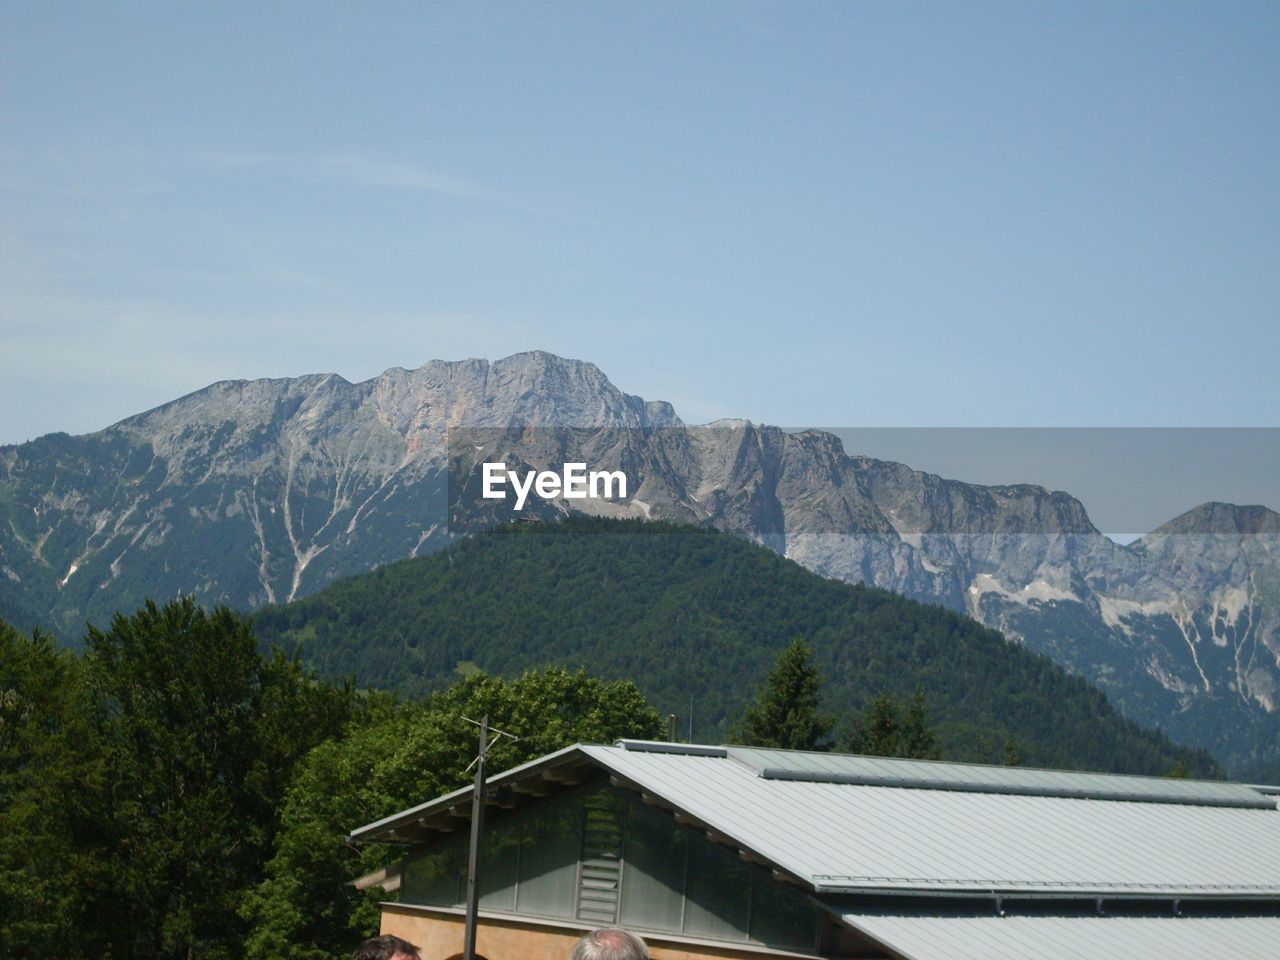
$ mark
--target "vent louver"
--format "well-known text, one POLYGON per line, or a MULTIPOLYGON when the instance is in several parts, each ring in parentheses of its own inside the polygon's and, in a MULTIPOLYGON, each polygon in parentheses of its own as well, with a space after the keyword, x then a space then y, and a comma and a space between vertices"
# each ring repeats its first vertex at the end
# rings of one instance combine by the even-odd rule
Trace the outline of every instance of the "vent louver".
POLYGON ((607 796, 590 797, 586 803, 577 910, 578 918, 600 925, 611 925, 617 922, 622 865, 623 828, 622 823, 623 809, 615 799, 607 796))

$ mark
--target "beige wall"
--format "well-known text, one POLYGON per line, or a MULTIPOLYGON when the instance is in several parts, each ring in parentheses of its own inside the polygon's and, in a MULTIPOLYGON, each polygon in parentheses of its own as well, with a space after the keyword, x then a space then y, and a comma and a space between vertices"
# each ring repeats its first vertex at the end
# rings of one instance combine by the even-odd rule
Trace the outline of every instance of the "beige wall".
MULTIPOLYGON (((489 960, 568 960, 572 947, 587 929, 570 930, 525 920, 504 920, 482 917, 477 927, 476 952, 489 960)), ((414 909, 387 904, 383 906, 381 932, 397 935, 420 947, 422 960, 448 960, 462 952, 464 935, 463 916, 450 914, 430 914, 414 909)), ((764 951, 742 951, 729 948, 665 942, 657 935, 644 935, 653 960, 757 960, 769 956, 792 956, 764 951)))

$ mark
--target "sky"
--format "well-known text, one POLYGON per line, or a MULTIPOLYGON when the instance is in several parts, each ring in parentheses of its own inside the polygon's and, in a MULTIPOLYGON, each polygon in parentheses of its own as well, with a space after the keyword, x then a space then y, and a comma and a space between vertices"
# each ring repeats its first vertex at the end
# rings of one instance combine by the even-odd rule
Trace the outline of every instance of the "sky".
POLYGON ((337 372, 354 382, 398 366, 541 349, 594 362, 624 391, 673 402, 688 423, 730 416, 799 427, 1276 427, 1280 405, 1280 6, 1273 3, 539 3, 166 3, 6 0, 0 8, 0 443, 93 430, 219 380, 337 372))

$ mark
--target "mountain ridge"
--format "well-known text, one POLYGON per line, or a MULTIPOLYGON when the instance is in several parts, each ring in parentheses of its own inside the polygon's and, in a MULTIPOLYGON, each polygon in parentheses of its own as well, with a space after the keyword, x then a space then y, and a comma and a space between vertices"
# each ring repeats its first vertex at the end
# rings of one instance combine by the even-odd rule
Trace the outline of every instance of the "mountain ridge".
POLYGON ((1195 533, 1220 534, 1280 534, 1280 513, 1261 504, 1247 505, 1235 504, 1209 500, 1192 508, 1166 522, 1151 532, 1146 536, 1195 533))
POLYGON ((269 380, 223 381, 82 437, 54 434, 0 451, 0 608, 76 637, 85 619, 103 622, 115 610, 182 593, 244 609, 309 595, 337 578, 446 546, 461 533, 451 522, 451 477, 482 453, 534 468, 578 460, 613 468, 624 463, 635 482, 627 501, 590 508, 606 515, 705 524, 758 541, 824 575, 877 586, 974 616, 1100 684, 1130 716, 1213 750, 1237 770, 1280 756, 1280 554, 1267 508, 1202 504, 1124 547, 1101 534, 1075 496, 1029 483, 984 487, 847 451, 837 436, 819 431, 793 432, 740 420, 686 426, 671 405, 622 392, 595 365, 534 351, 497 360, 435 361, 352 383, 332 373, 269 380), (1257 528, 1259 534, 1200 535, 1215 522, 1228 531, 1257 528))

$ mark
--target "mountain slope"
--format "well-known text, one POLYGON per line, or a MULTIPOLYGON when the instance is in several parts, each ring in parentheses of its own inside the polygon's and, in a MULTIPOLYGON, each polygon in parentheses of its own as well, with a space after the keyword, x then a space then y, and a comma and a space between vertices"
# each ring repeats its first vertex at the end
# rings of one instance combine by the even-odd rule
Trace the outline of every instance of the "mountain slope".
POLYGON ((1162 773, 1183 758, 1206 773, 1207 757, 1177 751, 1163 738, 1126 722, 1087 684, 967 618, 882 591, 821 578, 759 546, 709 530, 658 523, 579 518, 556 524, 513 524, 469 538, 443 553, 402 562, 331 585, 312 597, 258 612, 254 625, 264 641, 299 647, 304 658, 329 675, 355 674, 362 683, 423 693, 473 666, 506 675, 542 665, 583 666, 596 675, 633 678, 653 704, 687 720, 692 701, 696 737, 718 742, 725 734, 724 720, 736 718, 782 647, 795 636, 806 636, 825 675, 828 704, 845 714, 882 689, 904 697, 922 688, 939 718, 947 755, 972 760, 995 760, 1012 738, 1029 764, 1162 773))
POLYGON ((358 385, 333 375, 220 383, 86 437, 55 434, 0 452, 0 601, 27 628, 23 611, 46 610, 44 625, 77 637, 86 619, 104 623, 116 609, 131 609, 145 598, 192 594, 204 602, 250 607, 300 596, 343 575, 445 543, 446 439, 450 426, 462 421, 478 428, 514 423, 564 422, 625 428, 679 423, 669 406, 623 395, 591 364, 565 362, 544 354, 528 354, 491 364, 483 361, 434 362, 412 371, 394 369, 358 385))
MULTIPOLYGON (((979 486, 845 451, 836 437, 817 431, 794 433, 737 420, 687 427, 669 406, 624 394, 591 364, 531 352, 496 361, 433 362, 354 385, 333 375, 218 384, 84 438, 59 435, 0 449, 0 610, 23 628, 39 624, 78 638, 85 620, 103 623, 113 611, 181 593, 246 609, 307 595, 338 578, 448 545, 461 532, 502 517, 475 500, 475 464, 485 458, 545 469, 573 460, 626 471, 632 482, 626 502, 571 506, 616 515, 702 524, 743 535, 830 577, 875 585, 971 615, 1099 684, 1127 715, 1212 750, 1240 775, 1280 779, 1280 543, 1276 514, 1264 508, 1206 504, 1126 547, 1098 532, 1078 499, 1033 485, 979 486)), ((569 510, 564 500, 539 508, 543 515, 569 510)))

